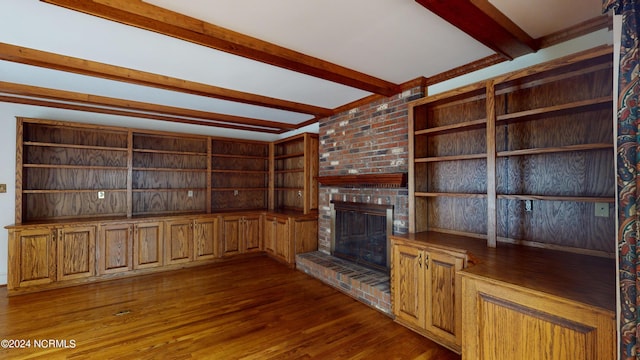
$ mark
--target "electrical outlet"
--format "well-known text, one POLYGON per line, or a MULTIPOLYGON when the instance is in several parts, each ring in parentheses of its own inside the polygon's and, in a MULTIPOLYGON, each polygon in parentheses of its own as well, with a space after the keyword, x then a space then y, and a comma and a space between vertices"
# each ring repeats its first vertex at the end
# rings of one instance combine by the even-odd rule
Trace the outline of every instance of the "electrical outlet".
POLYGON ((0 193, 6 193, 7 191, 7 185, 5 184, 0 184, 0 193))
POLYGON ((193 190, 188 190, 188 197, 193 197, 194 193, 193 194, 193 190))
POLYGON ((532 200, 525 200, 525 211, 528 212, 532 212, 532 200))
POLYGON ((598 217, 609 217, 609 204, 607 203, 595 203, 595 216, 598 217))
POLYGON ((104 199, 105 197, 105 192, 103 191, 98 191, 98 195, 97 193, 98 199, 104 199))

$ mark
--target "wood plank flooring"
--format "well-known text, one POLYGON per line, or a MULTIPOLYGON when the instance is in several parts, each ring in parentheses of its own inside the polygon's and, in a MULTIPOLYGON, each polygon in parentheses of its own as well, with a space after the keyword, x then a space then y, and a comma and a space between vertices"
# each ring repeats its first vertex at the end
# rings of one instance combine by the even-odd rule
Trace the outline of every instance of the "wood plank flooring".
POLYGON ((258 256, 207 266, 12 297, 6 297, 6 288, 0 289, 0 338, 30 341, 29 349, 0 349, 0 358, 7 359, 329 359, 461 359, 458 355, 394 323, 390 318, 298 271, 290 269, 264 256, 258 256), (59 343, 40 342, 51 339, 59 343))

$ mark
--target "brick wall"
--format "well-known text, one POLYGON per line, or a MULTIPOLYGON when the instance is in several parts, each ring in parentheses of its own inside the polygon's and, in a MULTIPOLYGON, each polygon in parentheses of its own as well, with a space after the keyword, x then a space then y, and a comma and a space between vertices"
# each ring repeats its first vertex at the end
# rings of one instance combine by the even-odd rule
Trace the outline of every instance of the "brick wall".
MULTIPOLYGON (((381 100, 323 119, 319 122, 320 154, 319 176, 328 176, 356 174, 408 172, 408 111, 407 102, 422 97, 421 88, 417 87, 401 94, 381 100)), ((389 188, 349 188, 321 186, 319 192, 319 250, 328 253, 330 249, 330 201, 335 200, 394 205, 394 233, 406 233, 408 229, 408 190, 404 188, 397 189, 389 188)))

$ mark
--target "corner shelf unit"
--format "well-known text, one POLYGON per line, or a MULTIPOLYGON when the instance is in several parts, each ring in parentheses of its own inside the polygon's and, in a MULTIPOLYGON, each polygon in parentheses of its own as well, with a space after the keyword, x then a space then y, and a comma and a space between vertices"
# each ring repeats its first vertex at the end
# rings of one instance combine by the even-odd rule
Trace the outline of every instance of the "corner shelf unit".
POLYGON ((613 133, 613 58, 611 47, 601 47, 416 101, 410 105, 410 160, 409 179, 411 232, 438 231, 487 239, 488 246, 496 246, 497 240, 609 256, 614 253, 615 221, 612 205, 606 215, 595 217, 594 203, 614 204, 615 200, 614 146, 613 133))
POLYGON ((300 212, 307 214, 318 210, 318 189, 317 180, 319 168, 318 151, 318 134, 304 133, 287 139, 275 142, 272 146, 273 161, 271 167, 274 175, 273 182, 274 201, 270 208, 275 209, 300 212))
POLYGON ((268 207, 269 175, 269 147, 267 143, 259 142, 218 139, 213 138, 212 143, 211 166, 211 181, 212 187, 211 200, 212 210, 249 209, 263 209, 268 207))

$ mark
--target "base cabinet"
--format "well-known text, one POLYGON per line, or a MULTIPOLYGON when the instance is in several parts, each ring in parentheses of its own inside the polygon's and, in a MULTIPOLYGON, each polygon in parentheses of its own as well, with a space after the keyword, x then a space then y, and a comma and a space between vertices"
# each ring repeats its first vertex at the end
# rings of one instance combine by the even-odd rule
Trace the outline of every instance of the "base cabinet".
POLYGON ((57 260, 56 264, 57 268, 57 281, 62 281, 95 276, 96 240, 96 226, 72 226, 57 229, 57 260))
POLYGON ((142 269, 162 266, 164 262, 163 259, 164 223, 160 221, 156 222, 137 223, 134 227, 134 249, 133 256, 134 260, 133 265, 134 269, 142 269))
POLYGON ((250 252, 262 251, 262 240, 263 236, 262 223, 262 215, 231 215, 221 217, 221 256, 225 257, 250 252))
POLYGON ((427 247, 396 243, 392 244, 392 266, 391 271, 392 293, 392 305, 395 321, 455 351, 460 352, 462 341, 460 327, 461 301, 456 294, 460 294, 459 283, 456 279, 458 271, 463 269, 466 255, 457 253, 431 249, 427 247))
POLYGON ((102 219, 9 226, 9 244, 8 291, 9 295, 32 292, 114 278, 181 268, 218 261, 224 257, 229 257, 239 254, 265 252, 284 262, 294 265, 296 253, 317 250, 317 216, 305 215, 301 216, 281 215, 268 217, 275 222, 265 221, 266 211, 229 214, 205 214, 119 219, 102 219))
POLYGON ((9 268, 8 289, 11 290, 19 288, 49 284, 56 281, 56 243, 55 238, 56 234, 55 230, 48 228, 36 228, 34 229, 27 229, 10 232, 9 251, 9 268))
POLYGON ((516 359, 547 360, 579 360, 594 359, 603 360, 616 358, 616 334, 614 313, 561 298, 553 297, 514 285, 464 274, 462 278, 463 324, 463 360, 516 359))
POLYGON ((190 219, 183 219, 179 220, 165 221, 165 229, 166 233, 164 255, 165 253, 165 264, 178 264, 191 262, 193 258, 193 247, 194 243, 193 239, 194 229, 194 220, 190 219))
POLYGON ((199 218, 193 220, 194 224, 193 231, 194 253, 194 260, 198 261, 215 259, 218 255, 217 250, 217 246, 218 222, 217 218, 199 218))
POLYGON ((130 223, 125 223, 121 224, 104 224, 100 226, 99 243, 98 270, 99 275, 110 274, 131 271, 133 268, 133 231, 134 225, 130 223))
POLYGON ((265 217, 265 233, 264 248, 265 252, 275 259, 291 266, 295 266, 295 254, 313 251, 317 250, 317 234, 318 228, 316 216, 293 216, 269 214, 265 217))

